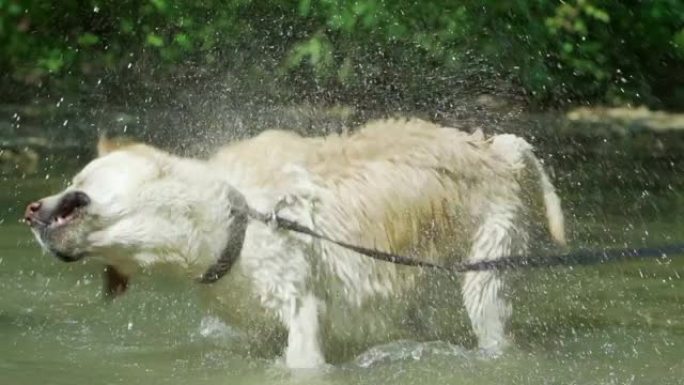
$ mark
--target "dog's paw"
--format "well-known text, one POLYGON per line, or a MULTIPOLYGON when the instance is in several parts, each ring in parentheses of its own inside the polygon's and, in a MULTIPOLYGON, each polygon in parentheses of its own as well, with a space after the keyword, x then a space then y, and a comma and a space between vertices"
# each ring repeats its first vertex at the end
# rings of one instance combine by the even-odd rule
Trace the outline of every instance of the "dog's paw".
POLYGON ((511 345, 507 339, 502 341, 498 341, 488 344, 479 346, 478 353, 482 358, 489 359, 495 359, 500 357, 509 349, 511 345))

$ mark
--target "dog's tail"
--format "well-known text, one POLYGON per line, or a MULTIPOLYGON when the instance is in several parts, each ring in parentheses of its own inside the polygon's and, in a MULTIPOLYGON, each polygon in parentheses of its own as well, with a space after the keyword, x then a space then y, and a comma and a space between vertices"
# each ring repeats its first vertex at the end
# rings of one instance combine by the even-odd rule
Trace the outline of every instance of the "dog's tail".
POLYGON ((540 160, 535 156, 532 145, 523 139, 517 136, 509 134, 499 135, 492 138, 492 149, 509 162, 516 168, 523 169, 529 177, 531 183, 534 187, 536 194, 541 194, 548 228, 552 238, 560 245, 566 245, 564 217, 560 199, 557 194, 553 185, 540 160))

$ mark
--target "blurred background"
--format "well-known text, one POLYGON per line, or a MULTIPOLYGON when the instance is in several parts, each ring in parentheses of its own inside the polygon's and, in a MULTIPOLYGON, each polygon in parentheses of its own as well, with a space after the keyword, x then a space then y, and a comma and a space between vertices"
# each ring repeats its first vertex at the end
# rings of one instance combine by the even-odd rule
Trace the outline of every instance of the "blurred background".
POLYGON ((218 145, 274 127, 309 135, 348 132, 372 118, 414 116, 471 131, 480 128, 488 135, 511 131, 534 143, 563 199, 573 247, 638 246, 684 241, 684 163, 684 2, 679 0, 621 1, 585 0, 550 1, 265 0, 0 0, 0 293, 0 340, 7 342, 0 355, 0 384, 67 383, 224 383, 231 378, 240 383, 402 383, 630 384, 681 384, 684 377, 684 264, 679 256, 600 267, 527 272, 514 301, 515 352, 498 361, 481 360, 469 350, 468 329, 462 315, 439 300, 425 310, 426 325, 450 323, 457 327, 443 335, 406 333, 407 340, 437 339, 436 345, 409 342, 373 348, 323 377, 294 380, 271 363, 234 353, 233 329, 197 308, 192 286, 178 293, 178 284, 142 277, 117 304, 101 302, 98 266, 66 266, 41 253, 27 230, 18 223, 26 203, 63 187, 76 170, 94 156, 94 143, 100 134, 133 136, 182 155, 205 156, 218 145))
MULTIPOLYGON (((101 133, 132 136, 184 155, 205 155, 217 146, 271 128, 291 129, 306 135, 346 132, 371 119, 392 116, 415 116, 470 131, 480 128, 487 134, 512 131, 536 145, 564 195, 581 197, 583 203, 624 215, 624 202, 605 193, 614 188, 636 208, 654 211, 650 194, 669 194, 671 205, 657 214, 676 216, 682 180, 670 177, 682 171, 684 113, 684 3, 678 0, 624 1, 501 1, 305 0, 279 1, 149 0, 0 0, 0 169, 4 178, 48 177, 68 173, 92 157, 95 140, 101 133)), ((16 218, 20 212, 10 199, 8 215, 16 218)))
POLYGON ((6 137, 36 135, 64 142, 92 139, 93 131, 139 125, 149 115, 168 115, 178 134, 218 124, 209 117, 256 120, 265 108, 295 109, 312 105, 335 119, 393 113, 419 114, 438 119, 447 119, 479 109, 488 114, 524 110, 546 111, 588 105, 648 107, 657 110, 680 111, 684 108, 684 3, 676 0, 629 1, 553 1, 523 0, 506 2, 482 0, 444 1, 321 0, 264 1, 76 0, 0 0, 0 134, 6 137))

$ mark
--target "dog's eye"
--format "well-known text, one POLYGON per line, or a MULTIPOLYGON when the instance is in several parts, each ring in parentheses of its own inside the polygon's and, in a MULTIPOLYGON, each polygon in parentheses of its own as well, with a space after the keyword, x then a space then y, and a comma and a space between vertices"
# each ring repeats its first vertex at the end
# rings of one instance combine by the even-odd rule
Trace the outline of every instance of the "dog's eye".
POLYGON ((76 209, 84 207, 90 204, 90 199, 88 195, 80 191, 73 191, 64 195, 55 210, 54 216, 66 217, 72 214, 76 209))

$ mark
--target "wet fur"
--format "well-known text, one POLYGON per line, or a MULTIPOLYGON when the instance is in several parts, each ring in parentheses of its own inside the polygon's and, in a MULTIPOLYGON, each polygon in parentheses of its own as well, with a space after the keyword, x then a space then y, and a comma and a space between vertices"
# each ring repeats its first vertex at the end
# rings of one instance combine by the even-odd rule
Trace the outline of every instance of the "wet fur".
MULTIPOLYGON (((98 145, 101 155, 76 177, 70 189, 80 189, 91 196, 90 219, 76 222, 67 249, 56 240, 43 239, 53 250, 98 255, 109 265, 107 291, 115 295, 125 290, 127 278, 143 268, 169 265, 189 278, 195 278, 216 260, 231 237, 224 228, 231 219, 230 193, 239 192, 253 208, 268 213, 280 203, 280 214, 344 242, 418 256, 444 265, 462 258, 479 261, 527 251, 532 227, 544 223, 550 237, 562 245, 565 241, 560 201, 528 142, 508 134, 485 139, 481 133, 471 134, 419 120, 389 120, 370 123, 351 135, 305 138, 286 131, 266 131, 255 138, 231 144, 206 161, 179 158, 145 145, 103 141, 98 145)), ((382 334, 382 322, 372 327, 374 310, 388 314, 403 308, 408 298, 420 291, 421 270, 378 262, 323 241, 275 229, 257 221, 249 223, 242 252, 231 273, 204 290, 229 321, 257 339, 280 327, 288 331, 284 358, 289 367, 315 367, 325 363, 323 344, 336 339, 355 338, 360 334, 382 334)), ((463 300, 481 349, 499 352, 507 345, 506 325, 511 311, 502 277, 492 272, 476 272, 461 276, 463 300)))

